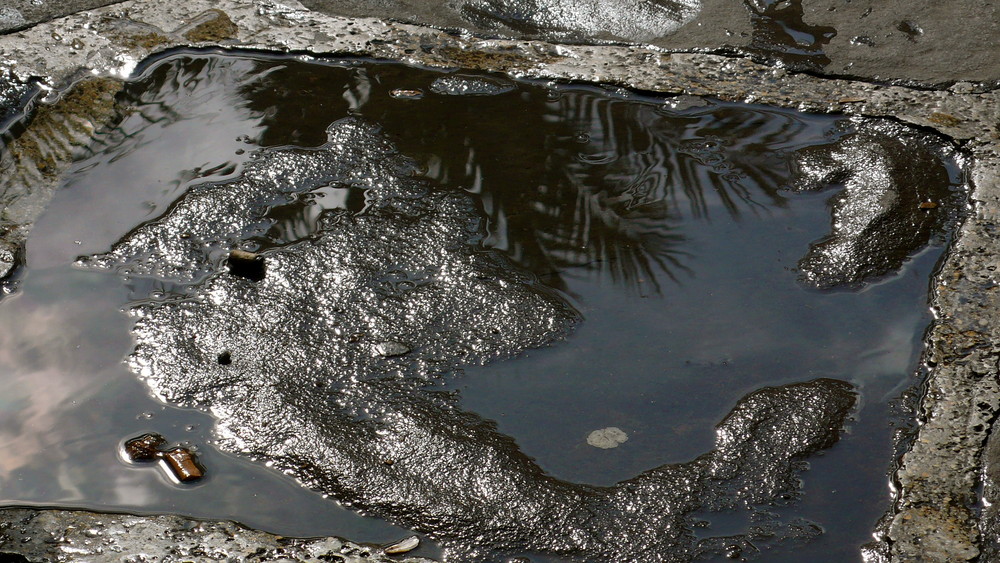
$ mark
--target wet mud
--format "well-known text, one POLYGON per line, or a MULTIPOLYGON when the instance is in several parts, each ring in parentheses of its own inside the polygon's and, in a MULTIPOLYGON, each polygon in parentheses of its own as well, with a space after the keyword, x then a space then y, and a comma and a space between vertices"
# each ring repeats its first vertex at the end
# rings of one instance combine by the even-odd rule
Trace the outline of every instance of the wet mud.
MULTIPOLYGON (((691 454, 650 451, 645 467, 603 485, 556 475, 490 418, 470 409, 451 382, 469 370, 514 364, 525 351, 572 346, 597 300, 579 282, 625 288, 639 299, 678 295, 695 270, 699 240, 687 222, 776 216, 812 200, 819 222, 794 224, 800 257, 831 223, 823 203, 840 182, 848 200, 852 184, 867 181, 851 155, 882 142, 877 127, 836 117, 814 117, 697 99, 659 100, 604 88, 519 83, 498 77, 434 73, 356 60, 314 65, 271 58, 181 54, 150 63, 127 89, 136 120, 183 123, 160 93, 175 87, 194 95, 226 66, 235 107, 253 117, 230 160, 182 171, 178 182, 148 191, 137 223, 102 226, 104 232, 54 250, 52 233, 28 250, 29 271, 81 255, 77 266, 116 274, 126 281, 136 341, 128 366, 169 405, 197 408, 216 416, 219 448, 267 463, 355 509, 422 532, 442 542, 453 560, 489 559, 501 554, 538 553, 573 559, 686 561, 696 557, 754 557, 759 551, 804 545, 823 535, 824 525, 795 515, 808 458, 836 444, 865 386, 886 387, 836 370, 802 366, 737 384, 733 399, 702 415, 710 440, 689 444, 691 454), (530 127, 472 128, 475 116, 515 114, 537 115, 530 127), (733 514, 749 523, 731 532, 705 524, 733 514), (329 96, 333 76, 342 86, 329 96)), ((840 264, 850 275, 821 270, 831 287, 885 280, 914 260, 931 265, 950 225, 902 221, 910 241, 890 270, 864 269, 865 257, 840 264)), ((678 350, 696 370, 722 376, 730 359, 678 350)), ((939 191, 959 183, 955 166, 928 162, 939 191)), ((922 191, 915 207, 890 206, 900 217, 926 217, 922 191)), ((892 370, 904 382, 915 358, 905 353, 892 370)), ((883 184, 886 194, 909 189, 905 178, 883 184)), ((792 263, 775 268, 796 287, 792 263)), ((70 217, 65 206, 49 219, 49 227, 70 217)), ((856 230, 831 234, 859 245, 856 230)), ((859 230, 876 223, 879 217, 861 216, 859 230)), ((903 342, 919 339, 920 313, 913 332, 903 342)), ((137 136, 122 128, 120 142, 137 136)), ((619 449, 643 442, 638 435, 619 449)))

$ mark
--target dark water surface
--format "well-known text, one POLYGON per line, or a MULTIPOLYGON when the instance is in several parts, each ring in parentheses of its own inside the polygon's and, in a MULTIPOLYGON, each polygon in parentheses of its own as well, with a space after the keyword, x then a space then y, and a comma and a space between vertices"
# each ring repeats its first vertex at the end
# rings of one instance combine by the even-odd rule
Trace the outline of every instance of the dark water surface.
MULTIPOLYGON (((173 282, 81 269, 76 257, 103 253, 140 224, 162 215, 191 186, 236 178, 256 148, 322 145, 330 122, 356 115, 378 124, 403 154, 416 160, 428 180, 473 193, 489 223, 486 242, 571 300, 585 320, 567 340, 508 360, 466 369, 446 382, 465 409, 494 422, 549 474, 568 481, 608 486, 662 464, 688 461, 714 448, 716 426, 743 396, 762 387, 829 378, 850 382, 861 396, 842 440, 807 463, 801 501, 773 511, 808 519, 826 531, 816 540, 765 552, 765 561, 853 561, 890 501, 888 483, 901 395, 916 384, 922 332, 928 323, 927 283, 946 239, 939 233, 896 272, 854 290, 818 291, 800 283, 796 264, 831 228, 830 200, 837 190, 795 191, 796 151, 838 143, 856 130, 848 119, 690 98, 657 99, 599 87, 534 83, 353 60, 315 60, 182 52, 149 63, 126 89, 124 120, 94 141, 93 153, 78 162, 28 240, 26 273, 19 293, 0 302, 0 344, 0 448, 0 501, 8 505, 41 504, 231 519, 288 536, 343 535, 359 541, 387 542, 406 533, 380 520, 360 516, 268 469, 213 449, 210 415, 163 405, 122 363, 132 346, 127 305, 172 293, 173 282), (198 486, 176 486, 154 469, 129 466, 118 458, 119 442, 150 430, 197 446, 210 476, 198 486), (590 431, 617 426, 629 439, 615 449, 599 449, 586 443, 590 431)), ((354 188, 330 186, 271 210, 255 243, 263 250, 312 234, 322 210, 363 211, 366 195, 354 188)), ((711 513, 706 535, 740 534, 748 522, 711 513)), ((962 182, 957 165, 948 163, 952 187, 962 182)))

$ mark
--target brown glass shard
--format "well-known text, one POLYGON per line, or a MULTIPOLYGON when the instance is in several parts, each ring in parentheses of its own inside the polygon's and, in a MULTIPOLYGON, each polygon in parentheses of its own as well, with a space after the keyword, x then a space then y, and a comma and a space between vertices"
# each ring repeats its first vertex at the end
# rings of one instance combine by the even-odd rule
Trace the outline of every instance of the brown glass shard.
POLYGON ((194 455, 188 449, 179 447, 161 454, 163 459, 175 477, 182 482, 189 482, 199 480, 204 476, 204 472, 198 463, 194 455))

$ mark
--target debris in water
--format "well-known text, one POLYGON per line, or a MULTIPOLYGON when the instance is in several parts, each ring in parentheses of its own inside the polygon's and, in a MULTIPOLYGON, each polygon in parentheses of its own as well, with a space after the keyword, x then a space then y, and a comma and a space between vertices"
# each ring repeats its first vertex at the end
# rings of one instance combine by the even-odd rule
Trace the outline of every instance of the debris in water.
POLYGON ((590 433, 587 439, 587 443, 592 446, 603 449, 607 449, 614 448, 627 441, 628 437, 626 433, 619 428, 615 427, 609 427, 597 430, 590 433))
POLYGON ((921 202, 918 207, 921 209, 933 209, 938 207, 938 203, 930 201, 924 201, 926 202, 921 202))
POLYGON ((133 462, 140 461, 151 461, 156 459, 161 453, 158 449, 167 442, 161 435, 153 433, 148 433, 127 441, 124 446, 125 452, 128 459, 133 462))
POLYGON ((199 480, 204 476, 204 472, 199 466, 194 455, 189 449, 178 447, 162 454, 162 458, 170 469, 175 477, 182 482, 189 482, 199 480))
POLYGON ((397 99, 418 99, 422 98, 424 94, 421 90, 417 89, 395 89, 390 92, 390 96, 397 99))
POLYGON ((384 547, 383 550, 386 554, 399 554, 411 551, 419 546, 420 541, 418 537, 414 535, 384 547))
POLYGON ((165 452, 163 446, 168 442, 163 436, 155 433, 148 433, 126 441, 124 445, 124 451, 126 459, 131 462, 141 462, 162 461, 164 466, 169 469, 171 474, 177 481, 186 483, 200 480, 204 475, 204 470, 198 462, 195 454, 185 447, 177 446, 165 452))

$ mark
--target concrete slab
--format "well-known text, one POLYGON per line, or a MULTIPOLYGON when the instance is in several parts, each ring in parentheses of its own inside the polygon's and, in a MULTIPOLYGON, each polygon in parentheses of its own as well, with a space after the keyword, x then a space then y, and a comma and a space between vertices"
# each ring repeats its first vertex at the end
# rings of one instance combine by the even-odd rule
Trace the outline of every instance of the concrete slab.
POLYGON ((13 31, 28 27, 60 17, 113 4, 119 0, 69 0, 57 2, 49 0, 8 0, 0 10, 0 33, 13 31))

